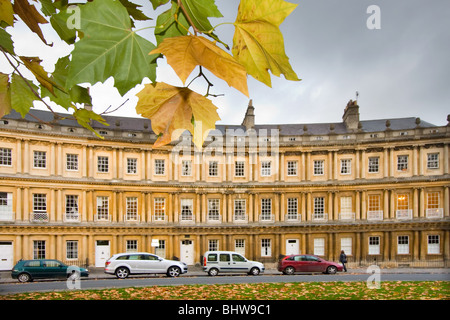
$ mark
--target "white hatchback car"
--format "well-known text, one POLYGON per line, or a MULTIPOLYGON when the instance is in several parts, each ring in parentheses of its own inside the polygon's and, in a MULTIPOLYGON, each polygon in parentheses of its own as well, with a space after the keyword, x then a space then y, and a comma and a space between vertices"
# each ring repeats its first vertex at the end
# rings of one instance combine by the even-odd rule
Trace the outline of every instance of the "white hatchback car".
POLYGON ((124 253, 116 254, 106 261, 104 272, 108 274, 115 274, 117 278, 123 279, 128 277, 131 274, 165 274, 170 277, 176 277, 188 271, 187 265, 184 262, 171 260, 167 260, 156 255, 144 252, 134 252, 132 253, 124 253))
POLYGON ((203 271, 207 272, 211 276, 216 276, 219 272, 230 273, 246 273, 250 275, 258 275, 264 272, 265 268, 263 264, 259 262, 249 260, 240 254, 235 252, 225 251, 209 251, 205 253, 203 260, 203 271))

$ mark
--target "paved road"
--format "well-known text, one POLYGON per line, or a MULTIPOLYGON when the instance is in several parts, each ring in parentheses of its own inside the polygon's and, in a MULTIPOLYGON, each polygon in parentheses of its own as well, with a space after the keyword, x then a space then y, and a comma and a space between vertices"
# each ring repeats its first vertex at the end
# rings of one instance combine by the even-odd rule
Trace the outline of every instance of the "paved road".
MULTIPOLYGON (((237 275, 212 277, 201 275, 197 276, 170 278, 160 276, 152 277, 131 277, 127 279, 120 280, 112 277, 100 279, 84 279, 80 281, 80 289, 94 289, 149 286, 160 285, 212 284, 249 283, 259 283, 263 282, 270 283, 280 282, 345 281, 367 281, 369 274, 350 274, 340 273, 335 275, 325 275, 321 274, 313 275, 294 275, 290 276, 278 275, 243 276, 237 275)), ((54 291, 67 290, 67 285, 66 281, 34 281, 36 282, 26 284, 9 282, 0 284, 0 295, 17 293, 44 291, 54 291)), ((390 274, 380 274, 380 281, 450 281, 450 273, 390 273, 390 274)))

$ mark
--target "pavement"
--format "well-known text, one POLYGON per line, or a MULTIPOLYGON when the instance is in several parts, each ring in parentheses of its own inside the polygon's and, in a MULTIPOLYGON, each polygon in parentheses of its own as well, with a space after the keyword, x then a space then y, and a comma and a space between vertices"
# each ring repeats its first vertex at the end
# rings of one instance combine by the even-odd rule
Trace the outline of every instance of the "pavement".
MULTIPOLYGON (((380 268, 380 273, 383 274, 448 274, 450 279, 450 268, 380 268)), ((89 275, 88 279, 92 280, 114 278, 114 275, 104 273, 104 268, 99 268, 91 267, 89 270, 89 275)), ((181 277, 207 276, 207 273, 203 271, 201 266, 188 266, 188 273, 181 275, 181 277)), ((11 279, 11 271, 0 271, 0 284, 5 283, 18 283, 18 279, 11 279)), ((348 268, 348 274, 372 274, 372 272, 366 268, 348 268)), ((266 275, 282 275, 279 271, 273 268, 267 268, 264 273, 266 275)), ((137 275, 129 277, 148 277, 148 275, 137 275)), ((166 275, 158 275, 162 277, 166 275)), ((302 273, 305 274, 312 274, 310 273, 302 273)))

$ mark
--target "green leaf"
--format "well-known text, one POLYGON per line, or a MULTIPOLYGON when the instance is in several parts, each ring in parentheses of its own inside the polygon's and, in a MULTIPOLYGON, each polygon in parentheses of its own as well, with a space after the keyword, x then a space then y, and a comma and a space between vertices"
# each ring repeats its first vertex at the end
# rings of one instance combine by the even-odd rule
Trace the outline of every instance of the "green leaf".
POLYGON ((9 53, 15 55, 14 50, 13 42, 11 38, 11 35, 5 31, 6 30, 0 28, 0 46, 4 49, 9 53))
POLYGON ((168 38, 187 35, 190 25, 185 16, 179 9, 176 1, 172 1, 172 7, 168 10, 158 16, 157 21, 157 26, 155 29, 155 35, 158 45, 166 38, 168 38), (175 19, 175 15, 177 15, 177 20, 175 19))
POLYGON ((51 15, 50 22, 53 28, 58 34, 62 40, 64 40, 67 44, 71 44, 75 43, 76 35, 76 31, 77 30, 68 28, 67 23, 68 20, 71 15, 72 14, 67 13, 66 9, 63 10, 62 10, 57 14, 51 15))
POLYGON ((0 118, 1 118, 5 115, 10 113, 11 109, 10 85, 9 82, 9 75, 7 74, 0 73, 0 118))
MULTIPOLYGON (((44 87, 41 87, 41 93, 43 97, 47 96, 54 102, 63 107, 67 110, 72 107, 73 103, 87 103, 91 104, 91 98, 87 89, 77 85, 69 89, 60 90, 59 88, 55 88, 54 93, 52 93, 44 87)), ((54 82, 62 87, 65 85, 67 79, 69 62, 70 64, 69 56, 66 56, 59 59, 55 65, 55 69, 51 77, 54 82)))
POLYGON ((131 22, 126 8, 117 0, 95 0, 88 3, 81 8, 81 30, 84 34, 84 38, 77 42, 73 51, 66 87, 69 88, 76 84, 87 83, 93 84, 104 81, 112 76, 115 80, 115 86, 122 96, 136 85, 142 82, 142 78, 149 77, 151 81, 156 81, 156 55, 147 55, 156 47, 152 43, 136 34, 131 28, 131 22))
POLYGON ((120 1, 122 4, 127 10, 129 14, 133 19, 138 20, 143 20, 143 21, 147 20, 151 20, 151 18, 147 17, 141 10, 137 9, 143 6, 139 5, 138 5, 127 0, 120 0, 120 1))
POLYGON ((84 109, 77 109, 73 114, 79 124, 84 127, 96 134, 96 136, 102 139, 104 138, 96 132, 92 127, 90 124, 91 120, 97 121, 98 122, 106 126, 110 125, 99 115, 92 111, 82 108, 84 109))
POLYGON ((223 17, 215 4, 214 0, 181 0, 183 6, 197 29, 201 31, 207 32, 212 30, 213 28, 208 19, 210 17, 223 17))
POLYGON ((171 0, 150 0, 151 4, 152 2, 153 8, 153 9, 157 9, 160 6, 165 4, 169 2, 171 0))
POLYGON ((33 101, 37 100, 37 98, 34 94, 30 88, 30 85, 34 91, 38 92, 38 87, 34 85, 31 81, 23 79, 23 78, 15 73, 13 73, 10 87, 11 101, 12 110, 13 109, 21 114, 23 119, 33 105, 33 101))

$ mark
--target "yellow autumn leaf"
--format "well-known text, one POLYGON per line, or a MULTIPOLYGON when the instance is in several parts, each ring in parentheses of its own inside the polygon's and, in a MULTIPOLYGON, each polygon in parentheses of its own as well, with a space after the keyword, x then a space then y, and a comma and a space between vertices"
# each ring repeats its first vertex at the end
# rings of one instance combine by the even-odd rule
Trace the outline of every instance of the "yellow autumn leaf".
POLYGON ((57 87, 59 89, 63 91, 65 91, 65 89, 60 86, 57 85, 54 81, 49 78, 48 74, 43 68, 40 64, 43 61, 37 57, 28 57, 20 56, 20 58, 24 64, 35 76, 39 83, 40 83, 52 93, 54 93, 53 87, 57 87))
POLYGON ((139 99, 136 108, 136 112, 146 118, 151 120, 152 129, 159 137, 153 146, 156 148, 165 145, 174 140, 178 139, 185 130, 189 130, 192 134, 194 138, 194 144, 201 149, 205 138, 208 131, 215 128, 215 122, 220 119, 217 113, 217 109, 209 99, 187 88, 182 88, 169 85, 165 83, 157 83, 155 84, 148 84, 136 95, 139 99), (194 124, 191 123, 194 116, 194 124))
POLYGON ((279 77, 282 73, 287 80, 299 81, 299 79, 289 63, 289 59, 285 53, 283 36, 279 28, 280 25, 289 14, 296 8, 297 4, 292 4, 282 0, 242 0, 239 7, 237 19, 234 24, 235 29, 232 52, 240 64, 244 65, 248 74, 252 75, 256 79, 271 87, 271 79, 268 71, 270 70, 272 74, 279 77))
POLYGON ((248 98, 247 74, 245 68, 235 60, 235 58, 220 48, 213 42, 203 37, 189 35, 170 38, 166 38, 158 47, 150 52, 150 54, 161 53, 167 58, 167 61, 172 67, 184 84, 196 66, 200 65, 206 68, 216 76, 227 82, 229 86, 233 87, 245 94, 248 98))

